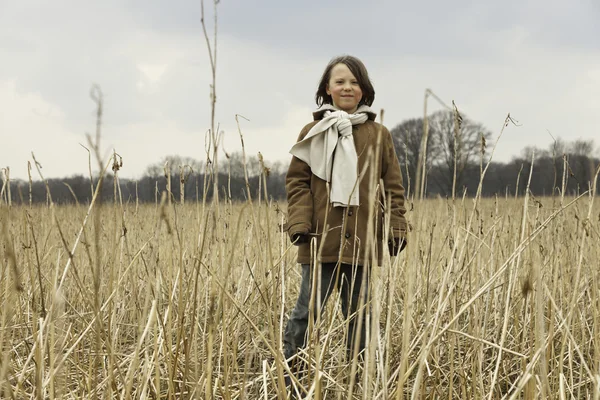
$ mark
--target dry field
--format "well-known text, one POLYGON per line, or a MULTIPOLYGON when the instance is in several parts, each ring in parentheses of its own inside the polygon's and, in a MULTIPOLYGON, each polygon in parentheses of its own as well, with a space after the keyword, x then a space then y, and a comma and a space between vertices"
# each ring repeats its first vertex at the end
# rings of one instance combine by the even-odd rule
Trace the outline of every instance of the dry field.
MULTIPOLYGON (((263 399, 284 398, 282 378, 286 368, 280 356, 282 328, 296 298, 300 275, 295 260, 295 249, 280 231, 284 206, 258 199, 245 204, 213 203, 177 205, 95 204, 88 216, 88 206, 1 206, 2 246, 0 304, 0 398, 184 398, 263 399)), ((587 194, 577 198, 520 198, 433 200, 411 203, 408 217, 412 227, 408 250, 372 272, 369 346, 364 362, 344 363, 344 325, 337 296, 332 296, 324 316, 312 332, 310 345, 302 355, 310 362, 310 372, 297 386, 311 398, 356 399, 443 398, 600 398, 600 206, 587 194)))

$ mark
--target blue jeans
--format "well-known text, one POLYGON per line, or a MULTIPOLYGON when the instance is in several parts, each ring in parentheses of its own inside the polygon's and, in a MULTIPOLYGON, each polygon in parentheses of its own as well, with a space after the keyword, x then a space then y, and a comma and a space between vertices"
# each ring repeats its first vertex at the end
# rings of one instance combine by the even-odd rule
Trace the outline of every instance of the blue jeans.
MULTIPOLYGON (((352 357, 356 336, 359 342, 358 347, 359 354, 365 347, 366 333, 366 318, 367 310, 366 305, 369 274, 367 266, 366 270, 363 293, 362 325, 359 332, 356 332, 358 323, 358 309, 361 305, 360 297, 361 285, 365 267, 346 264, 324 263, 321 269, 321 289, 319 294, 321 302, 321 311, 323 310, 330 295, 336 286, 339 268, 339 279, 337 287, 340 291, 342 311, 345 319, 350 318, 348 322, 347 347, 347 357, 352 357)), ((297 353, 299 348, 304 348, 306 344, 312 281, 311 272, 311 266, 307 264, 302 264, 302 279, 299 296, 285 328, 283 340, 284 356, 288 359, 297 353)), ((313 313, 314 321, 319 314, 315 297, 313 313)))

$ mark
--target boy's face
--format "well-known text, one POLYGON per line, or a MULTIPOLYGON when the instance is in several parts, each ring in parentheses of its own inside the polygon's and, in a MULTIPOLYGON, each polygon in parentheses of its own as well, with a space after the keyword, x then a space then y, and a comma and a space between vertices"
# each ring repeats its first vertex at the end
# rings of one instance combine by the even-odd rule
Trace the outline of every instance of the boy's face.
POLYGON ((332 68, 329 81, 326 88, 326 93, 332 97, 333 104, 337 109, 342 110, 350 114, 355 112, 362 97, 362 91, 358 82, 348 67, 344 63, 339 63, 332 68))

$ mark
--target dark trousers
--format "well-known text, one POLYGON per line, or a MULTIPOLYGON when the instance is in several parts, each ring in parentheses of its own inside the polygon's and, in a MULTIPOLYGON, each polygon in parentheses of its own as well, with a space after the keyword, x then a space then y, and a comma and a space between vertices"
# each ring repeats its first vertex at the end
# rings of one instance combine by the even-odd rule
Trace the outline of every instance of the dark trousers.
MULTIPOLYGON (((321 268, 321 291, 315 295, 320 296, 321 310, 323 310, 330 295, 336 286, 339 268, 339 280, 336 287, 340 290, 342 311, 345 319, 349 317, 347 343, 347 355, 352 358, 355 341, 355 337, 359 336, 358 352, 360 353, 365 347, 366 333, 366 316, 367 312, 366 303, 368 288, 368 269, 363 282, 363 266, 353 266, 348 264, 324 263, 321 268), (356 332, 358 321, 358 309, 361 305, 360 294, 362 283, 364 283, 363 298, 362 322, 360 332, 356 332)), ((302 264, 302 279, 299 296, 285 328, 283 340, 284 348, 284 356, 288 359, 297 353, 298 349, 306 346, 306 334, 309 321, 309 312, 312 283, 311 269, 310 265, 302 264)), ((313 313, 314 321, 319 314, 317 299, 315 297, 313 313)))

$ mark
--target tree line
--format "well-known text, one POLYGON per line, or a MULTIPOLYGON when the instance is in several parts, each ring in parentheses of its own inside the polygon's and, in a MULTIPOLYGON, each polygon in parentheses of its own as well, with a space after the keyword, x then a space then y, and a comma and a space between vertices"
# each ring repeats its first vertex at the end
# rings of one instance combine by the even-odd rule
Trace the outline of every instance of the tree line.
MULTIPOLYGON (((235 201, 242 201, 248 198, 268 198, 280 201, 286 199, 285 186, 286 164, 280 161, 273 163, 262 161, 256 155, 245 159, 241 153, 226 154, 219 161, 219 174, 211 174, 211 161, 204 162, 196 159, 171 156, 148 166, 140 180, 118 178, 118 172, 105 174, 99 197, 104 201, 115 201, 149 203, 160 201, 162 191, 170 192, 173 201, 199 201, 213 197, 212 179, 219 178, 220 198, 235 201)), ((490 156, 489 140, 492 134, 483 125, 451 111, 440 111, 428 116, 428 137, 426 149, 422 151, 424 120, 419 118, 405 120, 390 130, 401 166, 408 197, 419 195, 416 186, 419 161, 425 166, 424 194, 428 197, 456 195, 474 195, 490 156)), ((491 162, 483 180, 482 196, 506 195, 515 196, 525 193, 533 160, 533 167, 530 189, 535 196, 558 194, 564 189, 568 196, 588 191, 600 165, 592 140, 565 141, 557 138, 549 148, 526 147, 509 162, 491 162)), ((10 199, 13 204, 42 203, 52 201, 58 204, 89 203, 99 180, 79 175, 65 178, 37 181, 9 180, 3 173, 2 198, 6 203, 10 199)))
MULTIPOLYGON (((490 162, 483 181, 482 196, 523 194, 526 190, 531 169, 530 191, 537 196, 545 196, 561 192, 564 186, 565 194, 570 195, 581 193, 589 189, 600 165, 600 159, 594 155, 594 140, 582 140, 566 141, 559 138, 552 143, 548 149, 536 147, 526 147, 509 162, 490 162)), ((457 194, 475 195, 483 172, 488 163, 491 150, 488 144, 492 133, 482 125, 463 116, 457 119, 455 113, 448 111, 439 111, 428 117, 429 132, 426 150, 424 154, 426 196, 450 196, 454 185, 457 194)), ((421 153, 421 145, 424 132, 423 118, 406 120, 394 127, 391 131, 398 157, 402 166, 404 181, 413 193, 418 194, 414 187, 421 153)))
MULTIPOLYGON (((251 168, 246 181, 243 170, 239 165, 232 165, 231 172, 228 163, 224 162, 219 169, 226 169, 216 175, 204 171, 202 162, 197 161, 193 163, 197 169, 190 168, 189 158, 186 164, 178 164, 182 159, 177 156, 167 156, 165 161, 148 166, 143 176, 137 180, 122 178, 112 172, 105 174, 98 196, 102 202, 124 202, 149 203, 160 202, 163 191, 171 194, 171 202, 211 200, 213 196, 213 179, 218 179, 220 191, 219 196, 221 200, 241 201, 246 200, 249 192, 253 199, 264 198, 265 192, 269 199, 285 200, 285 171, 278 170, 282 164, 277 163, 271 168, 265 166, 261 171, 258 163, 251 168), (173 171, 164 165, 177 165, 173 171)), ((46 179, 46 181, 34 181, 14 180, 10 181, 10 191, 3 182, 2 200, 8 202, 9 192, 12 204, 31 204, 50 203, 59 204, 90 203, 99 182, 96 176, 90 183, 90 178, 81 175, 71 177, 46 179)), ((241 155, 236 153, 231 156, 240 159, 241 155)))

